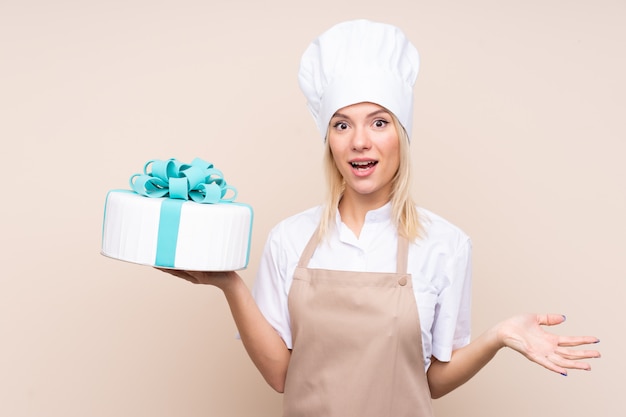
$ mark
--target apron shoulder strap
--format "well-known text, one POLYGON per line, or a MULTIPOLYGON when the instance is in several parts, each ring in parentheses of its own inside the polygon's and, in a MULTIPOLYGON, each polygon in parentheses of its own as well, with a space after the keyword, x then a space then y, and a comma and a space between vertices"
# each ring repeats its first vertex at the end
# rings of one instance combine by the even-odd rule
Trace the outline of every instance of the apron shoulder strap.
POLYGON ((408 250, 409 244, 408 239, 404 237, 399 235, 398 237, 397 260, 397 274, 407 274, 408 262, 408 250))
POLYGON ((319 241, 319 225, 312 235, 307 244, 303 252, 302 253, 298 263, 298 267, 306 268, 316 249, 318 245, 319 241))

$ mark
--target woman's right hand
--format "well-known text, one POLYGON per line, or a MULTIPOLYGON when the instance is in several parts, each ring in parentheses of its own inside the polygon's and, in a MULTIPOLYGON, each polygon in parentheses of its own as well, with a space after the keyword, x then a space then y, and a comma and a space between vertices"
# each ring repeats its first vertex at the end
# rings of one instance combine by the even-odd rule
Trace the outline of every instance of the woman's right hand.
POLYGON ((157 269, 176 277, 184 279, 194 284, 211 285, 215 286, 223 290, 226 286, 239 276, 235 271, 194 271, 160 268, 157 267, 157 269))

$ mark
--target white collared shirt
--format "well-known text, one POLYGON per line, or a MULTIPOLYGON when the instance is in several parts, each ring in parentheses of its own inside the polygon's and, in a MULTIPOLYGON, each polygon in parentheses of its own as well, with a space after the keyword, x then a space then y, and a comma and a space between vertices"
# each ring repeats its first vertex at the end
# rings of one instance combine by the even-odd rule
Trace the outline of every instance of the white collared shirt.
MULTIPOLYGON (((431 354, 441 361, 449 361, 452 351, 468 344, 470 340, 471 278, 471 241, 464 232, 444 219, 424 209, 418 208, 425 236, 409 245, 408 271, 411 275, 419 314, 426 368, 430 365, 431 354)), ((282 221, 271 230, 262 256, 253 290, 253 295, 262 313, 284 340, 288 348, 292 348, 291 332, 287 299, 294 272, 302 252, 320 222, 322 207, 315 207, 282 221)), ((364 272, 396 272, 397 232, 391 220, 391 203, 368 213, 358 239, 342 221, 337 211, 337 228, 331 228, 329 239, 320 243, 307 267, 364 272)))

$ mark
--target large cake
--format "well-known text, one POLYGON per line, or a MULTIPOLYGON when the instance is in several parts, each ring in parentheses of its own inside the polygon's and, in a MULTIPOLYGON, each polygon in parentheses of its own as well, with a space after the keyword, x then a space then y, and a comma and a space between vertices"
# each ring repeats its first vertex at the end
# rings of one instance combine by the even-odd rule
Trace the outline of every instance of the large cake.
POLYGON ((252 208, 247 204, 236 202, 237 190, 226 183, 221 172, 209 163, 196 157, 191 164, 184 164, 174 159, 149 161, 144 168, 143 174, 132 175, 130 181, 132 190, 111 190, 106 197, 102 239, 102 254, 109 257, 139 264, 175 269, 217 271, 246 269, 249 259, 253 214, 252 208))

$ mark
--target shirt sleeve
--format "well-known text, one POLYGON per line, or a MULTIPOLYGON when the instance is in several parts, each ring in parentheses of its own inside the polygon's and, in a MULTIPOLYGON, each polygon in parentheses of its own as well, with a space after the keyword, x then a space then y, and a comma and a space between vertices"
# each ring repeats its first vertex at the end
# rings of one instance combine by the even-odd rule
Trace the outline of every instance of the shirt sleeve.
POLYGON ((281 249, 280 240, 280 234, 276 228, 270 232, 262 254, 255 282, 253 286, 252 294, 261 312, 271 325, 282 338, 289 349, 292 349, 292 341, 288 308, 288 299, 287 266, 284 253, 281 249))
POLYGON ((446 362, 450 360, 454 350, 469 344, 471 335, 471 282, 472 278, 471 263, 471 241, 468 237, 459 243, 454 254, 447 263, 445 273, 446 285, 439 294, 437 302, 432 330, 432 353, 438 360, 446 362))

